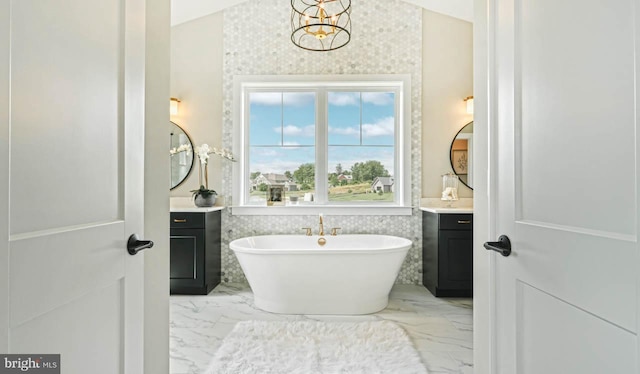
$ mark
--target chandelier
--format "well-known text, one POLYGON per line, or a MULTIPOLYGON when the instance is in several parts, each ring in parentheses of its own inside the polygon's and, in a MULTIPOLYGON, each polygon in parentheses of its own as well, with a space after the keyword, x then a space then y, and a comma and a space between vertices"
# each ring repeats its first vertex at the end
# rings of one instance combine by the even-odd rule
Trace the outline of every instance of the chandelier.
POLYGON ((351 40, 351 22, 350 18, 351 8, 351 0, 291 0, 292 11, 291 14, 291 21, 292 29, 291 40, 297 46, 304 49, 312 51, 331 51, 345 46, 351 40))

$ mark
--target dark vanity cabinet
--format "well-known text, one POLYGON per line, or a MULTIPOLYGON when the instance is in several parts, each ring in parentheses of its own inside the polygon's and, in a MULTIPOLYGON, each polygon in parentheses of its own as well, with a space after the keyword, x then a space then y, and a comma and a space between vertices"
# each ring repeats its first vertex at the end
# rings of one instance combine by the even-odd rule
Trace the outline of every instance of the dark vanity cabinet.
POLYGON ((206 295, 220 282, 221 272, 221 210, 204 212, 170 212, 170 294, 197 294, 206 295))
POLYGON ((434 296, 467 297, 472 297, 473 275, 473 214, 436 213, 423 211, 423 284, 434 296))

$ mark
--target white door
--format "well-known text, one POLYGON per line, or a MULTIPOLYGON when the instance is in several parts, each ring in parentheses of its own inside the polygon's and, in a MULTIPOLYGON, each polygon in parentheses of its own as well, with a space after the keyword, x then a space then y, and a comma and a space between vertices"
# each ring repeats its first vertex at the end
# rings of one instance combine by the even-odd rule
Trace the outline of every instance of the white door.
POLYGON ((145 6, 143 0, 0 0, 0 353, 33 354, 61 354, 61 373, 75 374, 98 373, 143 373, 143 255, 130 256, 126 250, 126 240, 131 233, 142 234, 143 205, 144 37, 145 6))
POLYGON ((497 199, 492 215, 495 223, 495 235, 506 234, 511 240, 513 252, 508 258, 494 252, 495 288, 495 374, 568 374, 638 373, 638 282, 640 271, 638 256, 638 141, 637 114, 638 94, 639 0, 498 0, 495 5, 494 41, 495 85, 493 98, 496 121, 492 124, 497 144, 491 151, 496 178, 490 186, 497 199))

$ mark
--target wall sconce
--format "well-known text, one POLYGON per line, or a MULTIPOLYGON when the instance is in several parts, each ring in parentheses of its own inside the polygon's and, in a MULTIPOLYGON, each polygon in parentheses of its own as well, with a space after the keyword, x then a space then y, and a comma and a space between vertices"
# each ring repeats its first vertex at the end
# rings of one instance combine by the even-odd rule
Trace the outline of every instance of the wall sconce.
POLYGON ((176 98, 170 98, 170 114, 173 115, 177 115, 178 113, 179 106, 180 100, 176 98))
POLYGON ((464 99, 464 100, 466 103, 466 112, 469 114, 473 114, 474 112, 474 98, 473 96, 469 96, 464 99))

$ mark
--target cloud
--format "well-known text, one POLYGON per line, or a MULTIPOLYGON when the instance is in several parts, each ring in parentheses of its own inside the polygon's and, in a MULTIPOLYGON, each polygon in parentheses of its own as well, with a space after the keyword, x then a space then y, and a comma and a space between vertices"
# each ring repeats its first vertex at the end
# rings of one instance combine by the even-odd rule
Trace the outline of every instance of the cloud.
POLYGON ((360 132, 358 128, 356 127, 338 128, 340 127, 329 127, 329 133, 333 134, 342 135, 355 136, 359 136, 360 132))
POLYGON ((339 106, 358 106, 360 102, 360 97, 359 93, 345 92, 330 92, 328 95, 328 100, 330 105, 339 106))
POLYGON ((283 95, 283 100, 285 105, 290 105, 297 106, 309 104, 315 102, 315 93, 311 92, 290 92, 286 93, 286 91, 283 95))
POLYGON ((250 95, 250 104, 266 105, 273 106, 279 106, 284 103, 284 105, 297 106, 305 105, 311 103, 315 100, 315 94, 311 92, 282 93, 280 92, 252 92, 250 95))
POLYGON ((393 136, 395 131, 394 126, 394 122, 395 122, 393 117, 386 117, 373 124, 362 124, 363 137, 393 136))
POLYGON ((294 125, 287 125, 282 128, 278 127, 273 128, 274 132, 279 133, 282 131, 283 134, 289 136, 303 136, 308 137, 315 136, 315 125, 308 125, 303 127, 299 127, 294 125))
POLYGON ((282 97, 281 93, 265 92, 254 92, 250 94, 250 104, 275 105, 280 105, 282 101, 282 97))
MULTIPOLYGON (((296 136, 301 134, 303 130, 299 127, 292 125, 287 125, 282 128, 282 133, 285 135, 296 136)), ((279 127, 275 127, 274 130, 275 132, 279 133, 281 132, 281 128, 279 127)))
MULTIPOLYGON (((377 122, 372 124, 362 124, 362 133, 363 137, 393 136, 395 132, 395 125, 393 117, 386 117, 381 119, 377 122)), ((351 136, 360 136, 360 130, 356 127, 348 127, 344 128, 336 127, 329 127, 329 133, 333 134, 351 136)))
POLYGON ((394 96, 392 93, 380 92, 362 92, 362 102, 368 103, 379 106, 389 105, 394 103, 394 96))
MULTIPOLYGON (((331 92, 328 96, 329 104, 336 106, 360 106, 360 93, 356 92, 331 92)), ((361 94, 362 102, 380 106, 390 105, 394 103, 394 97, 393 93, 383 92, 362 92, 361 94)))
POLYGON ((277 153, 274 149, 264 148, 257 148, 256 146, 256 148, 252 150, 252 152, 259 156, 271 157, 278 156, 278 151, 277 153))

